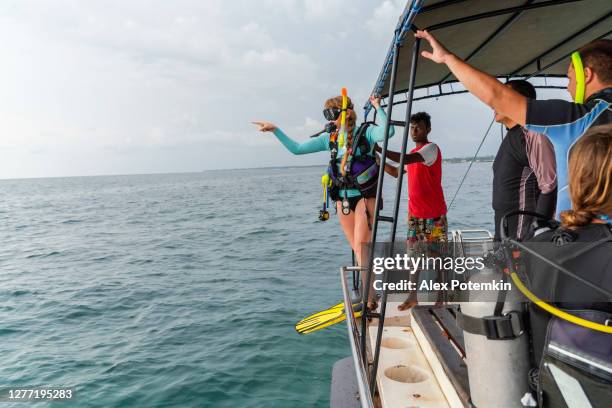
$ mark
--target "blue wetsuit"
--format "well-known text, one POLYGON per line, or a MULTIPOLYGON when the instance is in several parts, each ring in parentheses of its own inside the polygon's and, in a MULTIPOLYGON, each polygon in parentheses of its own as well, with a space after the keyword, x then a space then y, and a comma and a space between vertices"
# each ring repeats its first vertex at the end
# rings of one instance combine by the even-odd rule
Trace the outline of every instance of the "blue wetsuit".
MULTIPOLYGON (((330 134, 326 132, 316 137, 300 143, 296 142, 288 136, 280 129, 276 128, 273 132, 283 145, 292 153, 298 155, 306 154, 323 151, 330 150, 330 134)), ((384 141, 384 130, 387 118, 383 108, 377 108, 377 125, 373 126, 368 126, 365 133, 366 138, 370 147, 368 154, 373 155, 373 151, 375 143, 384 141)), ((355 189, 349 189, 345 191, 349 198, 361 196, 359 190, 355 189)), ((337 158, 339 164, 346 151, 346 147, 339 148, 337 158)), ((390 125, 389 132, 389 137, 394 136, 394 127, 390 125)), ((339 195, 344 196, 344 190, 341 190, 339 195)), ((353 137, 356 130, 357 129, 353 129, 353 137)), ((362 153, 357 151, 357 154, 362 153)))
POLYGON ((612 123, 612 88, 606 88, 592 95, 582 104, 578 104, 561 100, 528 100, 526 123, 526 128, 532 131, 545 134, 550 140, 554 147, 557 167, 557 182, 558 190, 556 216, 562 211, 571 209, 571 202, 568 192, 568 161, 571 148, 582 136, 588 129, 594 126, 612 123))

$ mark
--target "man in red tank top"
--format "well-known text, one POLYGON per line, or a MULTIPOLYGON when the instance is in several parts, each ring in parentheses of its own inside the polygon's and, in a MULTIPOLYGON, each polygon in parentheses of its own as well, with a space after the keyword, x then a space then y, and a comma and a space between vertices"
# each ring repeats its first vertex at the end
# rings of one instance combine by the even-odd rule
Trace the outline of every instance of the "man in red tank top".
MULTIPOLYGON (((442 156, 438 146, 428 140, 428 136, 431 131, 431 118, 426 112, 419 112, 411 116, 410 121, 411 138, 417 146, 406 154, 404 159, 408 183, 408 236, 407 241, 409 249, 418 254, 425 252, 430 256, 438 256, 445 250, 444 246, 447 242, 447 224, 446 215, 447 209, 441 184, 442 174, 442 156)), ((417 304, 416 292, 413 292, 405 302, 397 308, 400 310, 406 310, 417 304)), ((397 178, 399 169, 385 162, 385 172, 397 178)), ((395 162, 399 162, 401 157, 399 152, 387 151, 387 158, 395 162)), ((443 301, 439 293, 438 302, 443 301)), ((413 277, 418 280, 418 272, 413 277)), ((380 151, 378 145, 376 150, 380 151)))

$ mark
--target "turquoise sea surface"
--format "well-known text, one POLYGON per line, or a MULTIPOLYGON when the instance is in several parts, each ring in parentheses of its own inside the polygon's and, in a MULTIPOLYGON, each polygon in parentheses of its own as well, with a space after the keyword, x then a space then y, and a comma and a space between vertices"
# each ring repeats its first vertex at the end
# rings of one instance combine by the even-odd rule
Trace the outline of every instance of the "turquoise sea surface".
MULTIPOLYGON (((339 268, 350 263, 350 252, 334 215, 327 224, 316 220, 320 204, 320 178, 324 166, 314 167, 211 171, 201 173, 10 180, 0 181, 0 235, 3 241, 0 254, 0 388, 73 387, 73 401, 36 403, 36 407, 328 407, 332 363, 350 354, 344 323, 307 336, 298 336, 292 325, 302 317, 341 301, 339 268)), ((492 228, 491 191, 491 163, 475 163, 448 217, 450 228, 492 228)), ((468 163, 444 164, 445 194, 449 202, 468 163)), ((393 179, 385 179, 385 214, 392 212, 393 179)), ((405 235, 406 203, 404 187, 398 235, 405 235)), ((25 407, 31 404, 5 402, 1 406, 25 407)), ((388 237, 384 227, 379 236, 388 237)))

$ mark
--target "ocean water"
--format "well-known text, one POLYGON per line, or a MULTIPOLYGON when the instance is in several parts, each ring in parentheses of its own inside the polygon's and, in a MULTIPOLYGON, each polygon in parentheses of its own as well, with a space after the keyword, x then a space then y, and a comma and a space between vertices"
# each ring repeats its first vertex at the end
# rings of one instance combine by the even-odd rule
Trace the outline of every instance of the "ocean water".
MULTIPOLYGON (((221 171, 179 174, 12 180, 0 181, 0 326, 0 388, 73 387, 75 394, 72 401, 35 404, 42 407, 291 407, 328 405, 332 363, 350 354, 344 323, 303 337, 296 334, 292 325, 302 317, 341 301, 339 268, 352 260, 333 211, 329 223, 318 222, 321 167, 221 171)), ((475 163, 449 215, 450 228, 493 227, 490 207, 491 163, 475 163)), ((445 193, 449 202, 468 163, 444 164, 445 193)), ((387 215, 391 210, 394 182, 386 178, 387 215)), ((398 236, 405 234, 406 201, 403 197, 398 236)), ((24 407, 31 404, 0 402, 0 406, 24 407)), ((388 236, 383 228, 378 236, 388 236)))

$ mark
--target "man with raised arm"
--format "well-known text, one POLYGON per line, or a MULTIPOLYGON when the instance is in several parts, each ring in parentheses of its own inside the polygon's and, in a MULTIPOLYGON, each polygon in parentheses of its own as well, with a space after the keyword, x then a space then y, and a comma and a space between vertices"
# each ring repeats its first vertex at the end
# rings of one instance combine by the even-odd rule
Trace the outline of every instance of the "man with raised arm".
MULTIPOLYGON (((592 126, 612 123, 612 40, 603 39, 594 41, 580 48, 576 57, 582 61, 582 72, 576 73, 573 64, 569 64, 567 75, 569 81, 567 89, 573 99, 577 97, 577 76, 584 79, 584 103, 574 103, 561 100, 536 100, 525 97, 511 88, 505 86, 494 77, 475 68, 450 52, 425 30, 418 30, 415 36, 425 40, 431 45, 433 51, 423 51, 420 55, 437 63, 446 64, 455 77, 464 85, 466 89, 498 113, 508 118, 531 131, 545 134, 554 145, 557 169, 558 192, 556 212, 558 217, 560 211, 572 209, 567 189, 568 180, 567 163, 570 149, 579 138, 592 126)), ((579 100, 582 90, 578 89, 579 100)))

